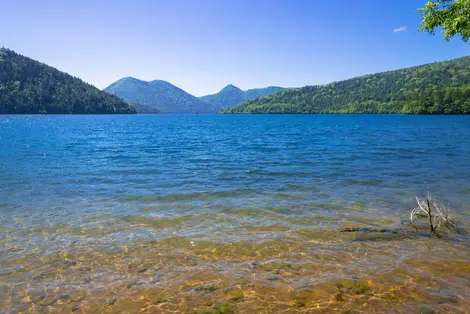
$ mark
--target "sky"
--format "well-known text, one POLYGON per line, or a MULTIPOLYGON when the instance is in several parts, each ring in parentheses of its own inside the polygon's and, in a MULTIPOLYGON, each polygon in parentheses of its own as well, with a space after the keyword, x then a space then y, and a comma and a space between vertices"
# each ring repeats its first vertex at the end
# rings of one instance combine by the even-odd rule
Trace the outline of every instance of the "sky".
POLYGON ((295 87, 328 83, 361 75, 461 57, 470 54, 470 45, 457 38, 447 43, 438 32, 435 36, 416 31, 420 23, 418 8, 423 6, 426 0, 216 0, 85 0, 75 1, 53 0, 17 0, 2 2, 0 9, 0 45, 64 71, 102 89, 121 78, 129 76, 144 80, 165 80, 197 96, 215 93, 229 83, 244 89, 272 86, 295 87))

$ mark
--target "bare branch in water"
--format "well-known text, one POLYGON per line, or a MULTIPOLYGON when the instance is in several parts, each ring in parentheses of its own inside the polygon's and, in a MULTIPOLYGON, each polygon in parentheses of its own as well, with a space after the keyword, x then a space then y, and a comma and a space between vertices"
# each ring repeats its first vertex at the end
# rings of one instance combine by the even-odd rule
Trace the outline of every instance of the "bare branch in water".
POLYGON ((452 221, 450 213, 450 209, 443 204, 432 200, 431 194, 428 191, 425 199, 421 199, 417 196, 416 199, 418 206, 411 211, 410 216, 410 221, 413 228, 420 230, 417 226, 416 221, 420 218, 428 218, 428 221, 431 234, 432 233, 439 237, 441 236, 440 232, 439 232, 443 224, 450 232, 458 233, 458 230, 454 222, 452 221))

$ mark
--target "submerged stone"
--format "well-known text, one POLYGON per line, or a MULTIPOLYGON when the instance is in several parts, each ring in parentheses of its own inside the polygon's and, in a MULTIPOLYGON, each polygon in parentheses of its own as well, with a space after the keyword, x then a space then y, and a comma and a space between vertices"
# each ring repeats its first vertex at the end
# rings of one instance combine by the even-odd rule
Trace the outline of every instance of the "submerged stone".
POLYGON ((196 286, 195 291, 202 292, 212 292, 217 290, 219 288, 215 285, 201 285, 197 287, 196 286))
POLYGON ((363 281, 359 281, 356 286, 358 290, 366 291, 370 289, 371 287, 368 282, 363 281))
POLYGON ((431 309, 427 307, 423 306, 421 306, 419 310, 421 314, 433 314, 435 313, 434 310, 431 309))
POLYGON ((452 303, 459 303, 459 297, 455 295, 449 295, 447 296, 446 296, 445 300, 452 303))
POLYGON ((225 302, 218 302, 213 305, 214 314, 232 314, 234 313, 233 306, 231 303, 225 302))
POLYGON ((48 296, 50 297, 46 297, 39 302, 39 304, 43 306, 47 306, 51 305, 56 302, 57 298, 53 296, 48 296))
POLYGON ((85 294, 80 292, 76 292, 78 293, 74 293, 70 295, 70 301, 73 302, 77 302, 81 301, 85 299, 85 294))
POLYGON ((45 294, 41 294, 39 295, 35 295, 29 296, 24 299, 23 300, 28 303, 31 302, 35 303, 39 302, 45 298, 46 297, 45 294))
POLYGON ((299 307, 304 307, 306 305, 304 301, 298 300, 293 300, 292 302, 292 306, 294 307, 301 308, 299 307))
POLYGON ((274 274, 270 274, 272 275, 268 275, 267 278, 268 280, 272 280, 272 281, 281 279, 282 277, 280 275, 274 274))
POLYGON ((113 297, 110 297, 106 299, 104 303, 106 306, 110 306, 115 304, 117 302, 117 298, 113 297))
POLYGON ((345 301, 344 296, 345 295, 341 292, 337 292, 336 294, 335 292, 334 299, 334 300, 340 302, 345 301))
POLYGON ((292 264, 294 265, 290 265, 290 268, 294 270, 298 270, 302 267, 301 266, 297 264, 292 264))
POLYGON ((352 280, 342 280, 341 282, 341 286, 347 289, 352 289, 354 286, 354 281, 352 280))
POLYGON ((288 267, 289 266, 287 263, 279 262, 273 262, 269 263, 262 265, 263 270, 268 271, 272 271, 288 267))
POLYGON ((163 303, 168 301, 169 299, 168 295, 164 294, 160 294, 156 296, 153 301, 156 304, 163 303))
POLYGON ((235 301, 239 301, 243 299, 244 298, 244 294, 243 290, 237 289, 233 289, 235 290, 230 290, 227 294, 230 300, 235 301))

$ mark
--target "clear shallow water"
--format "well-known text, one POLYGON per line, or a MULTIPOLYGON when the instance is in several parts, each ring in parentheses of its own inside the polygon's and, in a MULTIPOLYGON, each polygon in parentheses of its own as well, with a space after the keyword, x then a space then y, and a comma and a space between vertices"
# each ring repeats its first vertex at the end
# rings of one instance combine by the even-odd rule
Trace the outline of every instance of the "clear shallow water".
POLYGON ((0 312, 81 312, 164 313, 211 309, 218 302, 229 302, 235 312, 246 313, 344 312, 348 310, 369 313, 377 312, 418 313, 425 310, 463 312, 470 307, 470 244, 467 236, 470 193, 470 116, 318 115, 220 116, 216 115, 138 115, 134 116, 0 116, 0 312), (436 198, 451 204, 465 234, 439 240, 411 232, 407 220, 415 195, 423 195, 428 187, 436 198), (399 233, 340 233, 341 227, 400 229, 399 233))

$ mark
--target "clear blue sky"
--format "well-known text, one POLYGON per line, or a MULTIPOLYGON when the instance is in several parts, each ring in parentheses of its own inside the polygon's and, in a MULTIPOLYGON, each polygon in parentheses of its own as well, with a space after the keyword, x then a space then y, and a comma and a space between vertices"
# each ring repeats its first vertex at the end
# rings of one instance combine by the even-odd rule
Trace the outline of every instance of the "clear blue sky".
POLYGON ((55 0, 17 0, 1 2, 0 45, 46 63, 102 88, 123 77, 130 76, 145 80, 161 79, 166 80, 198 96, 216 92, 229 83, 244 89, 274 85, 292 87, 325 83, 360 75, 460 57, 469 54, 470 46, 457 39, 447 43, 439 33, 435 37, 416 32, 421 17, 416 9, 424 4, 427 0, 327 0, 160 0, 81 0, 77 1, 55 0))

